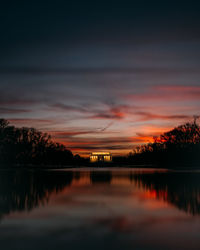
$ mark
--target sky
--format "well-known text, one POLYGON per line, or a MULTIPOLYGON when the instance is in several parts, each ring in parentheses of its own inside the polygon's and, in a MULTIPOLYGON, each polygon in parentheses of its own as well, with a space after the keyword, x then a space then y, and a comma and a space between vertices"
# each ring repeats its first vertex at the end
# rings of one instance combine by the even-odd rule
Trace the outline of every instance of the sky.
POLYGON ((157 135, 188 121, 192 121, 194 115, 200 115, 200 4, 196 1, 76 1, 19 1, 1 2, 0 15, 0 117, 7 119, 14 125, 19 126, 34 127, 52 135, 53 140, 63 143, 76 154, 87 156, 90 152, 106 150, 115 154, 126 154, 132 150, 134 146, 149 142, 157 135))

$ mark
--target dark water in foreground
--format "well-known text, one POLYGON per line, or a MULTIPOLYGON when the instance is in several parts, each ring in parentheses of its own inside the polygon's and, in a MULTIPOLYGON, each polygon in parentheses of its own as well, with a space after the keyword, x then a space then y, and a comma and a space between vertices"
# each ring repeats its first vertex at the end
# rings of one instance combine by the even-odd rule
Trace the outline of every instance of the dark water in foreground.
POLYGON ((180 172, 160 170, 106 169, 84 169, 74 170, 31 171, 0 171, 0 246, 3 250, 7 249, 34 250, 39 249, 43 250, 62 249, 96 249, 170 249, 200 249, 200 171, 184 171, 180 172))

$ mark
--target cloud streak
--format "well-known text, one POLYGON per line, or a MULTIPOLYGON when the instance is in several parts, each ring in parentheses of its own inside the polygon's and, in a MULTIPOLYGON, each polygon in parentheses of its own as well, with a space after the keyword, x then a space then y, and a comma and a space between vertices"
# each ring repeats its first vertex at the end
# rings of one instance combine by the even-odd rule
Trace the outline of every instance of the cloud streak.
POLYGON ((118 74, 116 75, 123 74, 131 74, 129 75, 136 74, 157 74, 161 75, 172 74, 178 74, 187 72, 190 73, 198 73, 199 75, 199 70, 198 68, 190 67, 185 68, 157 67, 146 67, 142 66, 143 67, 90 67, 86 68, 82 67, 80 68, 76 67, 72 68, 61 68, 63 67, 56 68, 50 67, 52 68, 42 67, 1 67, 0 70, 0 74, 5 75, 9 74, 18 75, 73 75, 87 75, 118 74))
POLYGON ((188 115, 177 115, 179 114, 171 115, 163 115, 151 113, 149 112, 141 111, 139 112, 135 112, 135 115, 140 117, 139 120, 142 121, 160 120, 189 120, 193 117, 192 116, 188 115))
POLYGON ((25 109, 11 108, 0 108, 0 114, 13 114, 28 113, 32 111, 29 109, 25 109))
POLYGON ((175 85, 166 85, 164 86, 154 86, 150 87, 146 93, 129 94, 124 96, 125 99, 131 101, 142 101, 144 102, 149 101, 153 102, 157 101, 161 102, 166 101, 176 101, 183 102, 187 100, 199 100, 200 98, 200 86, 189 86, 181 85, 183 86, 175 85))

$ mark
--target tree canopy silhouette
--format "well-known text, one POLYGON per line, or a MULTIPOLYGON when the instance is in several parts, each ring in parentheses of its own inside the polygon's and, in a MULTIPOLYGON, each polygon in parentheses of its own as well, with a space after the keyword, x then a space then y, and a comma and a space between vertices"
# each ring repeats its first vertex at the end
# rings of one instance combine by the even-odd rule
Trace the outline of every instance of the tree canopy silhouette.
POLYGON ((17 128, 13 126, 10 126, 8 121, 4 119, 0 119, 0 163, 29 164, 55 164, 59 165, 60 164, 65 165, 70 164, 74 161, 72 152, 63 145, 59 143, 54 142, 51 140, 51 136, 46 133, 41 132, 33 128, 28 128, 24 127, 20 128, 17 128))
POLYGON ((200 141, 200 128, 198 124, 197 125, 196 120, 194 122, 181 125, 169 131, 162 134, 158 137, 154 137, 153 143, 148 143, 148 144, 135 147, 128 157, 129 161, 134 161, 135 163, 162 164, 175 164, 179 163, 183 164, 188 163, 199 163, 200 141))

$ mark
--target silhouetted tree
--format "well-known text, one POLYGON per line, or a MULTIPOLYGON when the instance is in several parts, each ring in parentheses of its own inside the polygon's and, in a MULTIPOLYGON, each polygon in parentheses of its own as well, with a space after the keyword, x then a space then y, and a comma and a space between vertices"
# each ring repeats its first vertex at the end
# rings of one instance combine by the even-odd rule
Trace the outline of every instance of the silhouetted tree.
POLYGON ((69 150, 63 145, 52 141, 50 136, 46 133, 41 132, 33 128, 24 128, 26 127, 18 128, 9 125, 9 122, 3 119, 0 119, 0 163, 29 164, 50 164, 65 165, 73 163, 73 155, 70 150, 69 150))
POLYGON ((158 137, 154 137, 154 142, 139 146, 135 147, 132 152, 128 156, 129 162, 141 163, 146 164, 174 164, 181 163, 179 164, 192 163, 199 163, 200 143, 200 128, 198 124, 197 125, 196 120, 192 123, 187 123, 179 126, 167 132, 162 134, 158 137))

